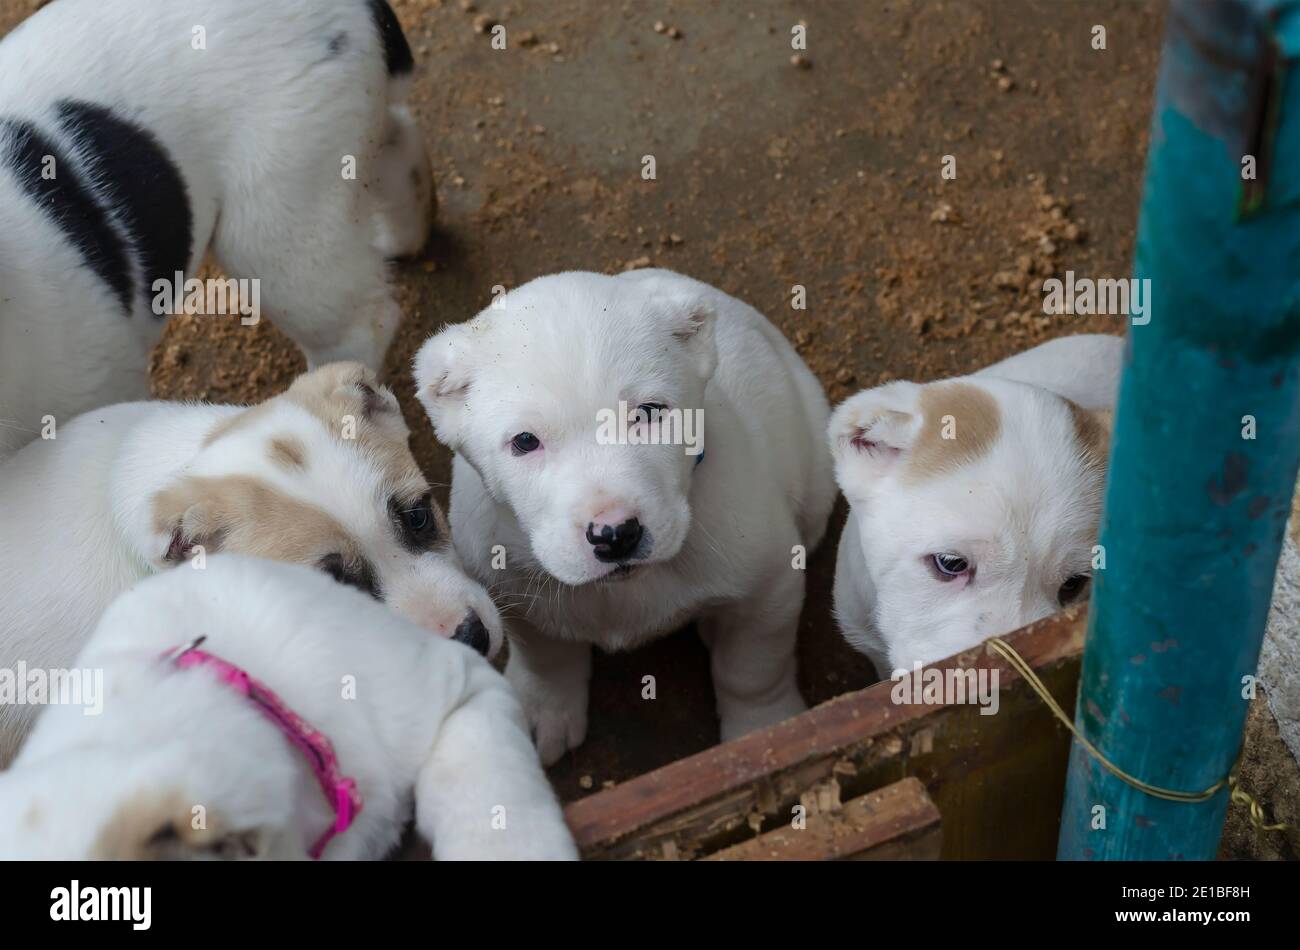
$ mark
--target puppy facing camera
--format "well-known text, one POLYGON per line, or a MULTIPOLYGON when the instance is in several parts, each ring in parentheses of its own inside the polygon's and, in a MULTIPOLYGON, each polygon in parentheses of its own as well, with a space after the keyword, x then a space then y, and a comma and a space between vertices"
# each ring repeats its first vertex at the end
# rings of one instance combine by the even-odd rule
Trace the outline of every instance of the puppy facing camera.
POLYGON ((448 327, 425 343, 414 360, 417 393, 440 439, 455 451, 450 516, 456 545, 470 573, 522 607, 511 623, 508 676, 524 703, 544 762, 551 763, 586 738, 590 649, 629 650, 696 620, 710 654, 723 738, 731 738, 794 715, 806 708, 795 683, 795 632, 804 594, 804 573, 792 566, 792 550, 814 548, 823 534, 836 491, 829 458, 819 441, 829 410, 820 385, 779 331, 752 307, 698 281, 664 270, 640 270, 617 276, 572 272, 542 277, 511 291, 467 324, 448 327))
POLYGON ((935 661, 1052 614, 1087 596, 1098 532, 1109 444, 1110 412, 1116 397, 1125 340, 1101 334, 1057 339, 968 377, 922 384, 895 381, 851 397, 835 410, 828 429, 837 480, 852 508, 839 545, 834 588, 834 613, 848 642, 871 658, 879 676, 935 661))

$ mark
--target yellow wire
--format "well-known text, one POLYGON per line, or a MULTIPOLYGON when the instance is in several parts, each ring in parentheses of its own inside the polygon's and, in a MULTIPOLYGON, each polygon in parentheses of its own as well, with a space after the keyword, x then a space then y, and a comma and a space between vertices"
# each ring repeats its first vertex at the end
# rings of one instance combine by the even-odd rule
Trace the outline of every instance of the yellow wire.
POLYGON ((1034 671, 1019 653, 1004 640, 995 637, 988 641, 989 647, 1000 656, 1028 682, 1032 689, 1073 736, 1103 767, 1126 784, 1154 797, 1175 802, 1196 803, 1208 800, 1226 786, 1231 787, 1231 802, 1248 806, 1251 823, 1258 829, 1270 831, 1295 831, 1297 827, 1286 823, 1266 824, 1264 810, 1251 795, 1239 786, 1236 764, 1228 776, 1203 791, 1189 792, 1166 789, 1148 783, 1128 773, 1113 763, 1091 742, 1083 736, 1034 671))

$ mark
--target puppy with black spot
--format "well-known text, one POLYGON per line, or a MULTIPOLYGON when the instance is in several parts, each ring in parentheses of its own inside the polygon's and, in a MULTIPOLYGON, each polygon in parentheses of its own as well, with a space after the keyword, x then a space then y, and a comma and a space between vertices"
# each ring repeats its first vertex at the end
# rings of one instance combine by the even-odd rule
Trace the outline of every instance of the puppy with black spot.
POLYGON ((99 671, 104 689, 97 716, 73 704, 49 706, 12 768, 0 774, 0 855, 7 859, 380 859, 394 849, 410 817, 437 859, 574 859, 576 849, 530 739, 522 712, 506 681, 483 658, 433 636, 363 595, 303 567, 218 553, 201 571, 175 570, 146 580, 113 602, 75 662, 77 669, 99 671))
POLYGON ((1049 615, 1086 596, 1098 534, 1109 445, 1110 413, 1116 401, 1125 341, 1120 336, 1080 335, 1056 339, 969 376, 926 383, 895 381, 851 397, 836 409, 828 428, 838 481, 852 508, 839 545, 833 606, 846 640, 870 658, 881 676, 943 658, 1049 615))
POLYGON ((508 293, 469 323, 449 327, 425 343, 414 360, 417 392, 441 440, 456 451, 450 509, 455 542, 472 574, 522 606, 509 631, 511 650, 506 672, 529 716, 543 761, 549 764, 585 740, 592 646, 612 651, 634 648, 695 620, 708 648, 723 740, 793 717, 806 708, 796 683, 795 644, 805 588, 801 559, 821 541, 836 494, 830 460, 822 441, 829 410, 821 385, 781 333, 756 309, 699 281, 664 270, 640 270, 617 276, 572 272, 538 278, 508 293))
POLYGON ((384 0, 60 0, 31 15, 0 43, 0 455, 33 439, 49 415, 59 424, 88 409, 148 396, 147 353, 209 249, 228 274, 257 281, 260 309, 303 348, 310 366, 351 359, 377 368, 402 316, 389 287, 386 258, 418 253, 431 226, 435 199, 430 165, 421 134, 404 99, 414 61, 395 15, 384 0))
MULTIPOLYGON (((451 542, 447 523, 407 445, 408 431, 394 396, 361 364, 331 364, 298 378, 284 394, 254 407, 149 402, 121 404, 84 414, 62 427, 56 440, 31 443, 0 465, 0 650, 0 669, 66 669, 108 605, 138 580, 167 569, 202 569, 210 554, 230 552, 307 565, 368 594, 435 634, 460 640, 482 653, 495 654, 503 639, 501 620, 487 592, 465 574, 451 542)), ((0 703, 0 766, 14 754, 38 707, 0 703)))

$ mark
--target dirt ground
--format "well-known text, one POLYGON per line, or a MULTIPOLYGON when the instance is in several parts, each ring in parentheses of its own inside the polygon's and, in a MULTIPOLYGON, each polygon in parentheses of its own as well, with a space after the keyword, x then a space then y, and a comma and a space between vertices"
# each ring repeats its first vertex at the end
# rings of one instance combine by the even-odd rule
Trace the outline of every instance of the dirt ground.
MULTIPOLYGON (((1124 332, 1116 317, 1043 317, 1039 287, 1043 278, 1068 270, 1118 278, 1129 273, 1164 4, 1139 0, 692 0, 632 2, 585 0, 392 0, 418 59, 414 105, 432 150, 441 203, 438 233, 422 259, 396 267, 394 277, 408 317, 383 367, 403 404, 417 457, 436 484, 448 482, 449 461, 412 396, 409 363, 418 345, 441 324, 466 320, 489 303, 493 285, 511 287, 552 270, 663 266, 710 282, 762 309, 796 344, 835 400, 892 378, 928 379, 971 371, 1050 337, 1083 331, 1124 332), (806 23, 808 49, 792 62, 791 27, 806 23), (509 49, 493 50, 484 24, 505 24, 509 49), (1107 50, 1090 46, 1093 24, 1107 26, 1107 50), (793 286, 806 287, 807 310, 791 308, 793 286), (657 179, 641 178, 645 155, 656 158, 657 179), (945 155, 956 158, 956 179, 940 177, 945 155)), ((644 649, 596 660, 589 741, 550 773, 568 800, 704 748, 718 740, 705 652, 691 630, 644 649), (659 702, 639 700, 641 676, 657 676, 659 702)), ((252 330, 212 317, 174 320, 154 357, 156 397, 258 401, 283 389, 303 363, 293 347, 267 324, 252 330)), ((829 539, 811 564, 801 635, 801 684, 813 703, 870 682, 870 665, 841 644, 830 616, 831 570, 843 505, 829 539)), ((0 34, 40 4, 37 0, 0 0, 0 34)), ((1298 784, 1270 780, 1265 796, 1288 797, 1295 816, 1298 784)), ((1270 716, 1252 717, 1252 738, 1267 746, 1270 716)), ((1245 833, 1224 854, 1255 854, 1245 833)))

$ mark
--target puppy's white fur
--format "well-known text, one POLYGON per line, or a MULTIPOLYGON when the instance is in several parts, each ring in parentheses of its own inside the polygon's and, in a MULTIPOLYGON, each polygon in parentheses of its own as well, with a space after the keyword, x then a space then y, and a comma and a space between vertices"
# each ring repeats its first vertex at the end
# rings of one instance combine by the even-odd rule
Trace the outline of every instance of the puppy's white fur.
MULTIPOLYGON (((451 637, 472 610, 482 619, 494 651, 504 639, 499 615, 485 590, 464 574, 441 512, 429 500, 429 528, 408 539, 393 519, 430 491, 406 445, 408 433, 394 397, 360 364, 333 364, 300 377, 285 394, 253 408, 155 402, 123 404, 84 414, 60 429, 57 439, 30 444, 0 466, 0 640, 0 668, 67 668, 109 603, 136 581, 165 568, 190 572, 201 560, 174 566, 188 557, 225 550, 324 567, 339 553, 335 567, 352 583, 372 582, 387 604, 431 631, 451 637)), ((0 766, 12 756, 38 709, 30 706, 0 705, 0 766)))
MULTIPOLYGON (((92 189, 95 199, 114 214, 115 239, 129 250, 135 287, 129 312, 55 222, 25 193, 14 168, 0 169, 0 455, 32 440, 48 414, 61 423, 82 411, 147 396, 147 353, 162 330, 136 249, 151 236, 129 235, 113 200, 115 182, 95 180, 93 156, 81 154, 59 126, 57 104, 69 99, 105 107, 153 135, 185 179, 193 225, 186 276, 193 277, 209 247, 228 274, 261 280, 262 311, 304 348, 310 366, 346 359, 377 367, 402 315, 388 287, 385 257, 416 252, 424 242, 433 214, 433 183, 421 134, 404 102, 406 79, 388 76, 381 37, 366 0, 61 0, 36 13, 0 42, 0 119, 31 124, 67 154, 72 167, 54 170, 92 189), (355 159, 356 179, 345 178, 344 161, 355 159), (331 56, 329 43, 342 35, 342 52, 331 56), (201 28, 207 49, 193 48, 201 28)), ((0 125, 0 159, 6 152, 0 125)))
POLYGON ((1099 525, 1109 418, 1093 413, 1114 408, 1125 340, 1113 336, 1081 335, 1054 340, 967 377, 922 385, 896 381, 851 397, 836 409, 828 428, 837 478, 852 507, 839 547, 834 590, 835 612, 847 641, 871 658, 881 676, 937 660, 1056 612, 1064 602, 1086 596, 1086 584, 1099 525), (958 555, 969 563, 969 573, 950 578, 932 563, 936 554, 958 555))
POLYGON ((203 667, 181 670, 161 656, 203 634, 203 648, 260 680, 332 743, 342 773, 356 781, 364 806, 352 827, 325 847, 326 859, 380 859, 393 849, 412 813, 438 859, 573 859, 574 845, 530 740, 523 714, 504 679, 470 649, 432 636, 361 594, 304 567, 217 554, 202 571, 177 570, 144 581, 109 607, 75 666, 103 672, 104 698, 100 716, 70 705, 48 707, 12 768, 0 775, 0 853, 9 859, 301 858, 332 822, 332 813, 302 753, 244 697, 203 667))
MULTIPOLYGON (((730 738, 796 714, 805 708, 795 682, 795 641, 805 582, 794 551, 813 548, 822 537, 835 494, 830 461, 821 442, 829 409, 819 384, 782 335, 755 309, 704 284, 667 271, 642 270, 615 277, 575 272, 542 277, 514 290, 467 324, 449 327, 425 343, 415 360, 417 391, 441 439, 456 451, 450 513, 455 541, 470 572, 520 606, 511 624, 507 675, 524 702, 545 763, 585 740, 591 646, 622 651, 697 620, 710 652, 723 738, 730 738), (631 413, 645 403, 704 413, 703 461, 699 464, 681 445, 600 444, 597 420, 623 402, 631 413), (633 516, 644 526, 644 541, 622 565, 600 562, 584 533, 590 524, 618 524, 633 516), (523 431, 539 438, 541 449, 516 457, 509 443, 523 431)), ((651 423, 632 427, 645 436, 651 423)))

